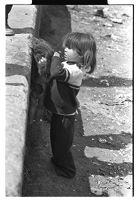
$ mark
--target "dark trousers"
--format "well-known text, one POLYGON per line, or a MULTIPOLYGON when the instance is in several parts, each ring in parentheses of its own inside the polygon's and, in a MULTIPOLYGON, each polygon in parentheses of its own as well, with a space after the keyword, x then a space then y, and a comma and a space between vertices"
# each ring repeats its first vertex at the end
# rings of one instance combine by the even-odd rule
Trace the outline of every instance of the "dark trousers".
POLYGON ((13 5, 6 5, 6 16, 5 17, 6 23, 7 25, 8 15, 11 10, 13 5))
POLYGON ((73 143, 74 129, 74 123, 75 117, 73 116, 66 116, 54 114, 52 116, 50 132, 50 136, 52 151, 53 154, 52 161, 55 167, 56 172, 58 175, 70 178, 74 177, 76 173, 76 170, 73 158, 71 151, 72 141, 73 143))

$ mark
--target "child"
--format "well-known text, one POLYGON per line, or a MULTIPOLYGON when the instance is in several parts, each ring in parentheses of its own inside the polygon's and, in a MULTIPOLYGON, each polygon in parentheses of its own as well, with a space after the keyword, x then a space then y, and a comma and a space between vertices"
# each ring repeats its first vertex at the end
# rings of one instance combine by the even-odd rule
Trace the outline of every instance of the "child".
POLYGON ((83 33, 73 32, 67 34, 64 39, 63 43, 64 53, 64 57, 65 61, 61 63, 61 59, 59 53, 55 52, 52 59, 50 71, 50 79, 49 83, 47 87, 45 99, 45 106, 48 110, 52 112, 52 117, 51 121, 50 134, 51 145, 53 156, 51 160, 54 164, 57 175, 62 176, 69 178, 73 178, 76 174, 76 170, 73 158, 71 151, 72 141, 73 143, 74 129, 74 123, 76 111, 78 103, 76 97, 79 91, 82 82, 83 74, 82 70, 86 69, 87 71, 91 73, 94 71, 96 64, 96 44, 94 39, 91 34, 83 33))
POLYGON ((46 86, 46 83, 47 79, 50 75, 50 69, 51 59, 53 55, 54 51, 51 47, 46 41, 42 39, 38 39, 34 37, 33 38, 32 43, 33 61, 32 66, 31 85, 30 101, 29 118, 29 123, 31 124, 35 121, 33 120, 39 121, 42 117, 44 109, 44 103, 43 103, 46 86))

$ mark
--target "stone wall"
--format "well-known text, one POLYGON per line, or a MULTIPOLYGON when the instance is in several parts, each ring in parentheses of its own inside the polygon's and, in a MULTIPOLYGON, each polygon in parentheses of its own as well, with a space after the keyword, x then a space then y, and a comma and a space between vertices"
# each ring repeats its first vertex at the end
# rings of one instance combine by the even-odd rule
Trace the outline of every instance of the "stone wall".
POLYGON ((23 163, 24 159, 25 143, 25 138, 27 122, 27 116, 29 100, 29 90, 31 74, 31 65, 32 61, 31 50, 31 40, 33 35, 38 36, 39 31, 40 17, 40 11, 39 6, 31 5, 13 5, 11 12, 9 13, 8 22, 9 26, 13 28, 15 35, 13 36, 6 36, 6 80, 6 98, 5 96, 6 104, 6 131, 5 162, 5 178, 6 192, 6 196, 21 196, 22 183, 23 163))

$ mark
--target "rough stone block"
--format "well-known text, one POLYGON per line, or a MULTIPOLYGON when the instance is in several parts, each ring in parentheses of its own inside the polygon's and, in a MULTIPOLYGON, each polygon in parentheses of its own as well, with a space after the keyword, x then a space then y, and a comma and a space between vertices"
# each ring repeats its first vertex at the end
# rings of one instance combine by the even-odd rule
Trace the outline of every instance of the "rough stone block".
POLYGON ((14 29, 15 35, 13 36, 6 37, 6 152, 5 169, 6 175, 5 173, 6 183, 6 196, 21 196, 22 184, 23 163, 24 159, 25 141, 26 128, 27 124, 27 119, 29 91, 29 86, 31 74, 31 62, 32 64, 31 55, 31 39, 34 34, 35 36, 35 27, 38 27, 36 23, 38 23, 37 18, 37 7, 33 5, 13 5, 11 12, 9 14, 8 22, 10 26, 14 29))

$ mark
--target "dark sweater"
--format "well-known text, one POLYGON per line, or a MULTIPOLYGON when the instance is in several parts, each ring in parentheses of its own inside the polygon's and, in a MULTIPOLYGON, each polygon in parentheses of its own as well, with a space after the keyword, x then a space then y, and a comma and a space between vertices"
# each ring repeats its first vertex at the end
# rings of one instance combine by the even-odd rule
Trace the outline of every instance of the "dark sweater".
POLYGON ((48 84, 46 92, 45 101, 45 107, 53 113, 56 113, 62 115, 74 115, 76 111, 77 107, 77 102, 76 97, 78 93, 82 82, 83 74, 81 70, 79 68, 75 63, 71 63, 65 62, 61 63, 60 58, 56 56, 53 56, 51 66, 51 78, 48 84))

